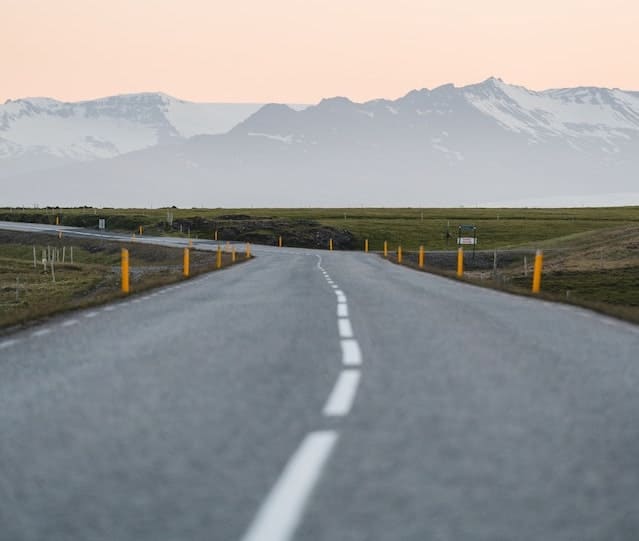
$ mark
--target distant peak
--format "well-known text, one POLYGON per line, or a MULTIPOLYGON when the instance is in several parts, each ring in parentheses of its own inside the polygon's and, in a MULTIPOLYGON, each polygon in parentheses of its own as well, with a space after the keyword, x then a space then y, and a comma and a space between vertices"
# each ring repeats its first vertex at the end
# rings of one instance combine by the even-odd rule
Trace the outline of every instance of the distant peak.
POLYGON ((327 98, 322 99, 318 105, 318 106, 329 105, 353 105, 353 102, 349 98, 340 96, 335 97, 327 98))

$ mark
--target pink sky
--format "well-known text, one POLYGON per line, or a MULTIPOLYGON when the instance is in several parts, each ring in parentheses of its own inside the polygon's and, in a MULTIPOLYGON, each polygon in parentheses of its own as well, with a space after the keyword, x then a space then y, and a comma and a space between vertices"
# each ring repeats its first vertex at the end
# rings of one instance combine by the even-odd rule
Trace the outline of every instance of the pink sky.
POLYGON ((198 101, 313 103, 326 96, 344 95, 358 101, 380 97, 395 98, 414 88, 433 87, 450 82, 460 85, 477 82, 493 75, 535 89, 584 85, 594 85, 639 90, 639 0, 384 0, 0 0, 0 101, 27 96, 48 96, 70 101, 129 92, 162 91, 183 99, 198 101))

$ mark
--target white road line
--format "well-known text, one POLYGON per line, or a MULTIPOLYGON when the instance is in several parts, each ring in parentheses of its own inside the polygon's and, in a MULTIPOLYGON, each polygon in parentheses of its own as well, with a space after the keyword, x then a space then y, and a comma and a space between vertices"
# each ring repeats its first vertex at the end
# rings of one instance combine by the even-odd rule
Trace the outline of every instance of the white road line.
POLYGON ((9 339, 4 341, 0 342, 0 350, 2 349, 6 349, 18 343, 20 341, 16 339, 9 339))
POLYGON ((94 311, 92 311, 85 314, 84 315, 85 318, 93 318, 97 316, 98 314, 98 312, 94 311))
POLYGON ((337 302, 341 304, 345 304, 347 302, 346 298, 344 294, 342 294, 337 296, 337 302))
POLYGON ((351 324, 349 319, 345 318, 339 318, 338 321, 338 326, 340 338, 353 338, 353 332, 351 324))
POLYGON ((342 370, 330 396, 327 401, 323 411, 325 416, 345 416, 350 412, 359 384, 361 377, 361 372, 358 370, 342 370))
POLYGON ((130 302, 135 303, 139 303, 142 301, 138 298, 134 299, 130 302))
POLYGON ((334 289, 337 289, 339 287, 336 285, 332 285, 333 290, 334 289))
POLYGON ((103 311, 108 312, 115 310, 116 307, 110 305, 103 308, 103 311))
POLYGON ((362 362, 362 356, 360 347, 356 339, 344 339, 340 341, 342 350, 342 361, 343 365, 348 366, 360 366, 362 362))
POLYGON ((346 303, 342 303, 337 305, 337 317, 348 317, 348 306, 346 303))
POLYGON ((48 334, 51 333, 51 329, 47 329, 42 329, 35 331, 30 335, 35 338, 43 336, 48 334))
POLYGON ((66 321, 61 324, 61 327, 69 327, 78 324, 78 320, 72 319, 66 321))
POLYGON ((263 503, 255 518, 241 541, 288 541, 292 538, 304 512, 307 502, 338 439, 338 434, 334 431, 319 431, 308 434, 287 464, 280 477, 263 503))
POLYGON ((335 293, 337 296, 344 295, 343 291, 338 289, 335 292, 335 293))

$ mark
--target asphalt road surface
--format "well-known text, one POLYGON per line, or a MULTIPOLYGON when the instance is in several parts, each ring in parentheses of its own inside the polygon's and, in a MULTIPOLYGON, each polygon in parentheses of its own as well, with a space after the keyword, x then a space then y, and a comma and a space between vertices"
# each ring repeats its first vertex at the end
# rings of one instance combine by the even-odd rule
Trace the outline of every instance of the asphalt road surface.
POLYGON ((639 328, 580 309, 495 292, 395 266, 374 255, 255 247, 255 261, 101 307, 75 312, 0 338, 0 540, 37 540, 404 541, 539 541, 627 541, 639 539, 639 328))

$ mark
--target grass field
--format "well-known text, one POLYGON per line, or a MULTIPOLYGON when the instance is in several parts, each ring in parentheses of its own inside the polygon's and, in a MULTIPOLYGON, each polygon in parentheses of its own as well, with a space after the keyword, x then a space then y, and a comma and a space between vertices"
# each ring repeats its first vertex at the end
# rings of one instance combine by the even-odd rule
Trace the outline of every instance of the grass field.
MULTIPOLYGON (((182 273, 183 249, 146 245, 134 242, 125 244, 100 240, 67 238, 59 239, 54 236, 0 231, 0 330, 69 310, 103 303, 122 296, 120 280, 120 254, 123 247, 129 249, 131 290, 133 294, 184 279, 182 273), (53 274, 49 263, 42 265, 42 253, 54 251, 60 254, 64 251, 65 259, 55 262, 53 274), (34 246, 36 250, 36 263, 34 267, 33 254, 34 246), (71 263, 71 247, 73 247, 73 263, 71 263)), ((215 265, 215 253, 191 250, 191 276, 213 270, 215 265)), ((223 254, 223 266, 231 265, 231 254, 223 254)))
MULTIPOLYGON (((385 239, 393 251, 401 244, 406 253, 406 264, 416 264, 416 251, 422 243, 428 251, 450 250, 448 254, 429 254, 427 270, 454 274, 457 227, 463 223, 477 226, 479 244, 484 256, 469 261, 466 279, 481 284, 525 294, 529 291, 530 276, 524 276, 523 258, 527 256, 530 267, 535 248, 542 248, 546 252, 542 293, 546 298, 579 304, 639 323, 639 207, 615 208, 531 209, 486 209, 474 208, 440 209, 153 209, 0 209, 0 219, 56 223, 56 216, 63 225, 96 227, 98 218, 106 218, 108 228, 134 233, 141 224, 147 233, 212 238, 217 229, 219 240, 239 240, 275 244, 281 234, 285 245, 327 248, 329 238, 334 238, 336 249, 363 249, 364 239, 369 239, 370 251, 381 251, 385 239), (494 273, 492 267, 492 250, 499 251, 499 272, 494 273), (167 213, 172 214, 173 226, 167 223, 167 213), (452 235, 446 243, 446 230, 452 235)), ((79 251, 78 261, 87 264, 115 265, 120 255, 107 251, 85 255, 79 251)), ((19 248, 21 258, 31 258, 30 246, 19 248)), ((148 261, 136 264, 150 265, 148 261)))
MULTIPOLYGON (((57 215, 63 225, 96 226, 99 216, 107 219, 107 227, 123 231, 135 232, 141 224, 148 233, 178 234, 177 226, 192 227, 191 234, 212 239, 214 230, 219 230, 219 239, 250 240, 244 230, 242 238, 236 238, 242 225, 260 235, 262 242, 275 244, 278 235, 283 235, 289 245, 309 246, 307 235, 295 234, 300 228, 307 227, 309 221, 317 227, 324 226, 335 232, 346 230, 354 236, 353 243, 344 243, 350 249, 361 249, 364 239, 369 238, 371 250, 381 250, 385 239, 392 247, 401 244, 406 250, 416 250, 421 243, 429 249, 454 249, 458 225, 463 224, 474 224, 478 229, 479 246, 484 249, 515 247, 530 243, 538 243, 559 237, 601 229, 639 223, 639 206, 614 208, 538 209, 483 209, 469 208, 447 209, 193 209, 94 209, 90 208, 70 209, 0 209, 0 219, 34 221, 54 223, 57 215), (167 213, 173 213, 173 228, 167 226, 167 213), (453 238, 446 244, 447 227, 453 238)), ((326 235, 321 240, 326 244, 326 235)))
MULTIPOLYGON (((541 298, 583 306, 620 318, 639 323, 639 224, 618 227, 604 228, 547 240, 540 243, 519 246, 516 250, 496 250, 497 268, 493 269, 494 253, 490 251, 478 253, 475 259, 468 251, 465 255, 465 267, 464 280, 479 285, 500 289, 519 294, 530 295, 535 247, 544 249, 544 259, 541 298)), ((456 253, 427 253, 425 270, 455 278, 456 253)), ((408 251, 405 255, 405 264, 417 269, 417 253, 408 251)), ((397 261, 394 251, 390 256, 391 261, 397 261)))

